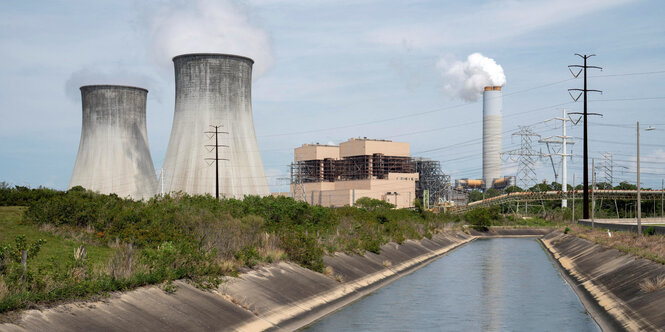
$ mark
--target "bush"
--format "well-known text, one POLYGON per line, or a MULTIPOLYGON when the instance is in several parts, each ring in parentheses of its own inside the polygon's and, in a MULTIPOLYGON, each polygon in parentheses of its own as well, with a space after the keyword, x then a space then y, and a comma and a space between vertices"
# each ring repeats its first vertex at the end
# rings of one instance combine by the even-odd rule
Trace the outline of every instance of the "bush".
POLYGON ((364 197, 358 198, 355 203, 355 206, 369 211, 385 209, 391 209, 395 207, 395 205, 381 200, 364 197))
POLYGON ((280 247, 284 249, 289 259, 301 265, 306 268, 319 272, 323 272, 324 267, 323 258, 324 251, 323 250, 314 237, 299 232, 297 233, 290 233, 290 232, 282 235, 280 247))
POLYGON ((492 220, 498 220, 498 213, 495 209, 481 208, 477 208, 465 213, 464 218, 474 229, 481 231, 487 231, 492 224, 492 220))
POLYGON ((648 236, 650 235, 654 235, 656 234, 656 230, 655 227, 651 226, 650 226, 643 230, 643 234, 648 236))
MULTIPOLYGON (((380 252, 382 245, 390 241, 401 243, 407 239, 430 237, 447 222, 455 220, 458 216, 431 213, 420 208, 415 210, 395 209, 392 204, 367 198, 358 199, 358 207, 327 208, 308 204, 285 197, 270 197, 247 196, 243 200, 231 199, 217 200, 209 195, 195 196, 176 194, 139 201, 91 192, 79 187, 64 191, 45 189, 9 188, 0 186, 0 197, 14 197, 3 202, 22 202, 27 205, 23 222, 43 227, 56 234, 65 234, 88 246, 111 247, 112 253, 109 258, 93 264, 85 259, 75 259, 72 253, 40 266, 30 264, 24 280, 21 266, 15 260, 14 250, 5 245, 1 251, 3 271, 0 282, 0 312, 22 308, 38 302, 49 302, 75 298, 112 291, 119 291, 148 284, 159 284, 181 278, 191 279, 200 287, 216 287, 222 275, 234 274, 242 266, 253 267, 262 262, 273 262, 286 258, 305 267, 320 272, 324 270, 323 256, 326 252, 345 251, 351 253, 380 252)), ((22 248, 29 244, 19 241, 22 248)))

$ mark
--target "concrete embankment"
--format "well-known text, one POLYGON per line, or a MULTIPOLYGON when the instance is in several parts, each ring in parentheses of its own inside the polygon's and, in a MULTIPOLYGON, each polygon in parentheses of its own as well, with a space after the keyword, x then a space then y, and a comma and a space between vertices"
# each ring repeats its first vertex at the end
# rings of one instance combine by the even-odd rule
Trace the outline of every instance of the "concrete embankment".
MULTIPOLYGON (((578 220, 578 224, 591 227, 593 226, 598 228, 607 229, 614 231, 622 231, 637 232, 638 226, 635 224, 609 223, 610 222, 597 222, 593 223, 589 220, 581 219, 583 220, 578 220)), ((661 234, 665 235, 665 226, 654 225, 648 224, 643 224, 642 227, 643 231, 653 227, 654 234, 661 234)))
POLYGON ((350 255, 341 253, 324 257, 325 264, 333 270, 329 275, 320 274, 291 263, 283 262, 262 267, 243 274, 238 278, 230 278, 217 289, 210 291, 201 290, 181 281, 174 282, 178 290, 172 294, 167 293, 154 285, 123 293, 114 294, 109 298, 99 301, 74 302, 43 310, 26 310, 14 322, 0 325, 0 331, 34 331, 38 330, 59 331, 86 330, 179 331, 224 330, 250 331, 263 330, 293 330, 306 325, 328 314, 386 284, 418 268, 451 250, 478 237, 461 232, 437 234, 430 239, 415 241, 406 241, 402 244, 390 243, 383 246, 380 254, 350 255))
POLYGON ((635 331, 665 331, 665 288, 649 292, 641 291, 639 284, 645 280, 665 276, 665 266, 646 259, 638 258, 613 249, 607 248, 584 239, 556 231, 542 237, 541 241, 567 275, 571 284, 589 311, 604 331, 622 330, 635 331))

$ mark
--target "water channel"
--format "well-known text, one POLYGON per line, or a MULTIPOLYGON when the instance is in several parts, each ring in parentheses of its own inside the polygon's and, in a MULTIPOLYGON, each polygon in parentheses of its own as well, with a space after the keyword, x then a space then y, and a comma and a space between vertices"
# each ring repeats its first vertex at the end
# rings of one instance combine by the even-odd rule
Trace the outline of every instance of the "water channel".
POLYGON ((534 238, 495 238, 477 240, 457 249, 417 271, 402 278, 308 327, 305 331, 600 331, 570 286, 562 277, 552 261, 534 238))

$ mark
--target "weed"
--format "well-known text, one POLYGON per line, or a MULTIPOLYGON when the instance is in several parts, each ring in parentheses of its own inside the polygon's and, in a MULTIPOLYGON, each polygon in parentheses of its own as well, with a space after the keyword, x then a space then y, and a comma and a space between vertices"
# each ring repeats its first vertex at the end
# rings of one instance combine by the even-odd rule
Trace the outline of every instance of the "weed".
POLYGON ((640 282, 639 286, 642 291, 642 292, 647 293, 655 291, 660 289, 665 288, 665 275, 661 275, 653 278, 648 278, 640 282))
POLYGON ((167 281, 163 283, 161 288, 162 288, 163 291, 169 294, 173 294, 177 291, 178 287, 179 286, 174 285, 172 280, 167 280, 167 281))
POLYGON ((334 271, 332 267, 330 266, 326 266, 323 271, 323 274, 328 277, 333 277, 334 275, 334 271))

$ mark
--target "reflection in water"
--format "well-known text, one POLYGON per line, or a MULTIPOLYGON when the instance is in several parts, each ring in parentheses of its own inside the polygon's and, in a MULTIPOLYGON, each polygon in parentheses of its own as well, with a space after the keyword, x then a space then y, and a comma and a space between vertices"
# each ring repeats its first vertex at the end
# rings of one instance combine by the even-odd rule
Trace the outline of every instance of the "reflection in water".
POLYGON ((404 277, 309 327, 311 331, 563 331, 600 331, 570 287, 562 278, 534 238, 504 238, 478 240, 464 246, 410 275, 404 277))
POLYGON ((503 277, 501 270, 500 258, 503 253, 500 246, 495 242, 490 241, 487 253, 480 255, 481 260, 480 264, 482 271, 482 277, 481 298, 482 312, 486 313, 482 326, 482 330, 495 330, 501 325, 502 313, 502 291, 499 286, 503 277))

